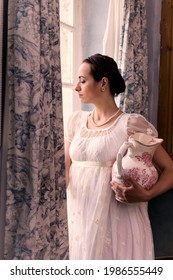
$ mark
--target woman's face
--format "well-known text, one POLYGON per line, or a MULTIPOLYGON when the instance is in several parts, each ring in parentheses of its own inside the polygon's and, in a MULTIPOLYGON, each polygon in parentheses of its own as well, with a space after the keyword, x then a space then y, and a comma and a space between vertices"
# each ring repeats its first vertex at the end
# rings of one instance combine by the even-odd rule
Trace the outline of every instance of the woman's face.
POLYGON ((78 75, 78 79, 75 89, 77 92, 82 103, 89 103, 94 104, 95 102, 99 97, 99 96, 101 89, 101 82, 96 82, 93 77, 90 73, 90 64, 86 63, 82 63, 80 67, 79 68, 78 75))

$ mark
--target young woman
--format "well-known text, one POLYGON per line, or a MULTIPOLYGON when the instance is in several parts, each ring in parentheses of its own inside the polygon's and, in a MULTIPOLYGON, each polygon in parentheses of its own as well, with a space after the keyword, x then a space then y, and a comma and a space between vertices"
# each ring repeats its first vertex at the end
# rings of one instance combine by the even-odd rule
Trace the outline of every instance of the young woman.
POLYGON ((78 79, 75 90, 76 90, 82 103, 91 103, 95 105, 93 112, 80 111, 76 112, 70 117, 65 138, 67 193, 69 240, 70 259, 86 260, 127 259, 131 260, 136 259, 154 259, 154 253, 152 232, 147 210, 147 201, 154 197, 159 195, 173 187, 173 162, 161 145, 157 148, 153 159, 155 163, 162 171, 158 181, 149 191, 145 189, 134 181, 129 178, 131 185, 128 189, 124 185, 115 184, 111 187, 111 175, 112 165, 116 158, 116 155, 123 142, 127 140, 129 136, 135 132, 141 132, 146 133, 148 129, 152 130, 152 135, 158 137, 157 132, 153 125, 147 121, 144 117, 138 114, 131 114, 123 113, 117 106, 114 100, 114 97, 125 90, 125 84, 123 79, 118 70, 116 62, 110 57, 99 54, 96 54, 86 59, 85 59, 79 68, 78 79), (121 203, 115 199, 115 192, 121 201, 127 203, 121 203))

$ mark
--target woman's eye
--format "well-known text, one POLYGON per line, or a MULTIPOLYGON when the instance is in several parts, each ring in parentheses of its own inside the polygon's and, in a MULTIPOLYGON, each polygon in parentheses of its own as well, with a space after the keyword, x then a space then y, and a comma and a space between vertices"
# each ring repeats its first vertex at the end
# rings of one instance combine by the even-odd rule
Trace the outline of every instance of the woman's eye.
POLYGON ((85 80, 82 80, 79 82, 84 83, 85 83, 85 80))

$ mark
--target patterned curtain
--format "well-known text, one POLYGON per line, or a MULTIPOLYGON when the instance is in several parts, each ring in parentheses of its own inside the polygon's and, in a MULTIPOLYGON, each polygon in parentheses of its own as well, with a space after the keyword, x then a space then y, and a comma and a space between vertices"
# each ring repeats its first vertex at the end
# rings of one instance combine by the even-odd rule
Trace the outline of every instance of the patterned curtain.
POLYGON ((118 65, 124 78, 126 82, 126 89, 125 93, 121 94, 120 99, 120 106, 124 111, 133 113, 133 112, 142 114, 148 119, 148 89, 147 82, 148 60, 147 32, 146 9, 146 0, 124 0, 124 15, 123 28, 121 36, 120 45, 120 52, 119 56, 118 65))
POLYGON ((62 112, 61 77, 60 56, 60 43, 59 0, 9 0, 8 23, 8 77, 9 99, 9 135, 7 169, 7 190, 6 213, 5 242, 5 259, 68 259, 68 241, 66 207, 65 173, 64 156, 64 142, 62 112))

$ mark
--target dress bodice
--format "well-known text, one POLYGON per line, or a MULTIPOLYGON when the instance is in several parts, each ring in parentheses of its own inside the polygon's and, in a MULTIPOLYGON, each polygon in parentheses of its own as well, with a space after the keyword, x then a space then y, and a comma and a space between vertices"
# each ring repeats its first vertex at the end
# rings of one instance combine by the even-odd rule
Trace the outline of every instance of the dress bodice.
POLYGON ((78 111, 73 114, 69 121, 67 129, 66 136, 67 141, 71 142, 70 149, 70 155, 72 160, 81 161, 99 161, 103 162, 108 161, 115 161, 117 153, 122 143, 127 140, 130 135, 137 131, 144 131, 152 127, 153 135, 157 135, 157 132, 153 126, 143 117, 137 114, 130 114, 124 113, 119 116, 111 125, 106 128, 102 129, 87 129, 87 119, 89 112, 83 111, 78 111))

